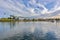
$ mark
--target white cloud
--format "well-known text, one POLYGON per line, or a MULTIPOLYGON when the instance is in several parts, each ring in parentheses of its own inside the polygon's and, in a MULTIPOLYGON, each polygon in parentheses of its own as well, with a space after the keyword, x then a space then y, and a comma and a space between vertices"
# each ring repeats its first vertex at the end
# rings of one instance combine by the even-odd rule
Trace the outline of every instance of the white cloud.
POLYGON ((58 1, 57 4, 53 7, 55 8, 53 8, 49 11, 46 13, 52 13, 57 11, 60 10, 60 4, 59 6, 60 3, 58 1))
MULTIPOLYGON (((25 15, 28 14, 28 12, 23 11, 23 9, 25 7, 25 5, 21 4, 19 2, 16 2, 16 3, 18 6, 14 5, 15 3, 12 0, 6 0, 5 2, 4 0, 0 1, 0 7, 7 9, 11 11, 11 10, 13 10, 12 13, 14 12, 14 15, 21 15, 22 14, 22 15, 25 15), (19 7, 18 7, 19 6, 19 7)), ((5 11, 6 11, 6 10, 5 11)))
POLYGON ((37 5, 45 9, 41 11, 42 14, 46 14, 48 10, 45 6, 39 3, 37 3, 37 5))
POLYGON ((37 16, 41 14, 36 14, 32 13, 31 16, 37 16))
MULTIPOLYGON (((55 6, 55 7, 50 10, 47 10, 49 9, 44 6, 49 3, 46 2, 51 2, 56 0, 45 0, 45 1, 44 4, 38 3, 36 3, 36 0, 30 0, 29 3, 34 6, 34 5, 37 6, 44 8, 42 9, 44 10, 39 9, 41 10, 38 9, 39 12, 37 13, 36 14, 34 10, 36 9, 33 7, 27 7, 23 4, 18 2, 17 0, 12 0, 14 1, 10 0, 0 0, 0 7, 10 10, 10 11, 13 10, 12 13, 14 12, 16 15, 20 15, 27 16, 25 15, 32 16, 36 16, 42 14, 52 13, 58 10, 60 10, 60 3, 59 2, 60 0, 58 0, 56 5, 55 6), (27 11, 24 10, 25 8, 26 10, 27 11)), ((30 5, 28 4, 27 4, 28 6, 30 5)), ((22 1, 23 0, 21 0, 21 1, 22 1)), ((43 0, 43 1, 44 1, 44 0, 43 0)))

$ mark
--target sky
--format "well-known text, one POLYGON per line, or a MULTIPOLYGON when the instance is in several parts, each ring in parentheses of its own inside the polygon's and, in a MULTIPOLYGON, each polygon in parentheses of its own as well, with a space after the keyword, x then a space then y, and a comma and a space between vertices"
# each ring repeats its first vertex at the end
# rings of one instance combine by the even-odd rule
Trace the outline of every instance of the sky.
POLYGON ((60 0, 0 0, 0 18, 3 17, 9 17, 10 15, 14 15, 19 16, 28 17, 39 16, 40 17, 46 15, 46 16, 55 15, 59 15, 60 13, 60 12, 57 11, 60 11, 60 0))

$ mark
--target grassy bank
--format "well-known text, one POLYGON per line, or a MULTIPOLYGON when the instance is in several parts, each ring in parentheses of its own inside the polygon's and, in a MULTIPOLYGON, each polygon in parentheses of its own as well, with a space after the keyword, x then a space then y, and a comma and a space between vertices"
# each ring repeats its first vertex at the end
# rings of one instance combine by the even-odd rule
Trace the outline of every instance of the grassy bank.
POLYGON ((0 22, 16 22, 14 19, 2 18, 1 17, 0 22))
POLYGON ((25 22, 29 21, 27 22, 32 21, 39 21, 34 19, 29 20, 29 19, 18 20, 14 19, 4 18, 0 18, 0 22, 25 22))
POLYGON ((37 21, 52 21, 54 19, 22 19, 24 20, 20 19, 22 20, 17 19, 5 18, 0 18, 0 22, 26 22, 37 21))

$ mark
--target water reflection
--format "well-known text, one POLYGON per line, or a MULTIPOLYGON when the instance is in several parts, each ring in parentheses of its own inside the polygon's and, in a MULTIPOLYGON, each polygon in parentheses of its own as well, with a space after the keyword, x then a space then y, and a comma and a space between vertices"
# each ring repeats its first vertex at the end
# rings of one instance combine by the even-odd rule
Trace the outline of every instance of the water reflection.
POLYGON ((3 28, 1 29, 5 31, 6 29, 6 31, 11 29, 11 28, 15 27, 15 24, 17 23, 13 22, 0 22, 0 28, 3 28))
POLYGON ((15 36, 4 39, 5 40, 57 40, 56 36, 54 32, 47 32, 45 35, 42 30, 40 31, 37 29, 35 29, 34 33, 28 32, 25 31, 25 33, 24 31, 22 35, 18 34, 20 35, 16 34, 15 36), (37 31, 36 32, 36 30, 37 30, 37 31))
POLYGON ((16 23, 17 22, 9 22, 10 26, 10 28, 14 28, 16 23))
POLYGON ((56 23, 48 22, 0 22, 0 39, 3 40, 57 40, 57 38, 60 38, 60 35, 59 37, 60 34, 60 30, 59 32, 60 28, 60 23, 56 23), (2 36, 2 37, 1 38, 1 36, 2 36))
POLYGON ((54 32, 47 32, 45 36, 45 40, 57 40, 56 36, 54 32))

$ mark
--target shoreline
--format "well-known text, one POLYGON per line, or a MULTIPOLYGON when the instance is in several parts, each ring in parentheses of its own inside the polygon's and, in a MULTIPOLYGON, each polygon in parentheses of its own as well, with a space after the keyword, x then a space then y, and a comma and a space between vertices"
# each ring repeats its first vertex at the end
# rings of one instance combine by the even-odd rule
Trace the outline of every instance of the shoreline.
POLYGON ((0 22, 31 22, 42 21, 50 22, 59 21, 59 19, 18 19, 20 20, 12 19, 4 18, 0 18, 0 22))

